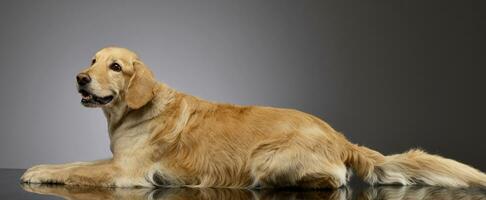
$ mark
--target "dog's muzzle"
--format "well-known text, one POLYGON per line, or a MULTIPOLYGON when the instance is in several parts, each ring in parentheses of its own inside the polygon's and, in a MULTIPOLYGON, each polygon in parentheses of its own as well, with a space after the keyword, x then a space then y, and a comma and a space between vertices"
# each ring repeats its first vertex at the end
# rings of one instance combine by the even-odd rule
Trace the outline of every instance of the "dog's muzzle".
POLYGON ((113 95, 105 96, 104 97, 98 96, 88 91, 87 86, 91 81, 91 77, 87 74, 85 73, 81 73, 76 76, 76 80, 78 84, 78 91, 81 95, 82 97, 81 102, 84 106, 91 107, 101 106, 109 103, 113 100, 114 96, 113 95))

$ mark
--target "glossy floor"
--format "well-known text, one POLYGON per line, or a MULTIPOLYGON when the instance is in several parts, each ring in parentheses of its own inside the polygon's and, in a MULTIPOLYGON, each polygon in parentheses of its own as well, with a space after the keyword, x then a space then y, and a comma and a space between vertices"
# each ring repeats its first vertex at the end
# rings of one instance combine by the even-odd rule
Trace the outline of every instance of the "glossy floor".
POLYGON ((146 188, 138 189, 104 188, 72 187, 57 185, 20 184, 18 180, 24 170, 8 169, 0 169, 0 199, 44 199, 101 200, 121 199, 140 200, 170 200, 175 199, 179 200, 188 199, 232 199, 236 200, 257 199, 311 199, 334 200, 350 200, 354 199, 365 200, 379 199, 380 200, 467 200, 486 200, 486 190, 477 188, 459 189, 413 186, 414 187, 393 186, 365 187, 357 185, 353 187, 347 187, 336 190, 296 190, 292 189, 278 190, 246 190, 236 189, 188 188, 168 188, 150 189, 146 188))

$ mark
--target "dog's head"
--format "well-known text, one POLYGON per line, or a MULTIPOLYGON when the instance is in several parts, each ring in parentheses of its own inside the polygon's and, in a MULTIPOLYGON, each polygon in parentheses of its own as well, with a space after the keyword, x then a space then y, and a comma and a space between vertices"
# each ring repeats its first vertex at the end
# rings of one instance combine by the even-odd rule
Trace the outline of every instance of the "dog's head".
POLYGON ((150 101, 154 95, 154 90, 156 83, 152 73, 138 57, 135 53, 125 48, 113 47, 107 47, 98 51, 92 59, 91 65, 76 76, 78 90, 82 97, 81 102, 85 107, 108 107, 119 101, 125 101, 128 106, 133 109, 138 109, 150 101))

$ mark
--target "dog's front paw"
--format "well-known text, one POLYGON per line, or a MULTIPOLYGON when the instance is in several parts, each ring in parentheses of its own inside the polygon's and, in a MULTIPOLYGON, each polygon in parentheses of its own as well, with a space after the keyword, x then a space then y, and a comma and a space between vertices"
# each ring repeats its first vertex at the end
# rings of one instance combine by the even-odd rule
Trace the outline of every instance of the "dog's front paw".
POLYGON ((64 180, 62 173, 58 170, 56 170, 53 166, 45 165, 39 165, 28 169, 21 177, 21 181, 25 183, 55 183, 60 184, 64 183, 65 178, 64 180))

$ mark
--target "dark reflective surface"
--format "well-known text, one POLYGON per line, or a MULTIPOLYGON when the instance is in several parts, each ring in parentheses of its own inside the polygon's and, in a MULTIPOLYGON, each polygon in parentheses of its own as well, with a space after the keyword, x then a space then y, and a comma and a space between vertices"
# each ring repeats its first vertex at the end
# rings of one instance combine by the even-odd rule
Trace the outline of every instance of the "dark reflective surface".
POLYGON ((478 189, 449 189, 434 187, 394 187, 386 186, 366 188, 353 194, 350 188, 342 188, 338 190, 255 190, 229 189, 199 188, 161 188, 153 190, 149 189, 92 188, 84 187, 75 187, 36 185, 27 185, 23 187, 27 191, 40 194, 56 196, 73 200, 104 199, 124 199, 147 200, 173 200, 196 199, 225 199, 244 200, 257 199, 264 200, 293 199, 311 199, 334 200, 349 200, 353 199, 366 200, 378 199, 387 200, 469 200, 479 200, 486 199, 486 194, 482 191, 478 189))
POLYGON ((367 187, 348 187, 337 190, 299 190, 295 189, 261 190, 227 189, 201 188, 163 188, 153 189, 143 188, 135 189, 78 187, 57 185, 19 184, 18 177, 22 174, 23 170, 0 170, 0 180, 1 186, 0 195, 0 199, 51 199, 94 200, 101 199, 105 200, 118 199, 153 200, 215 199, 233 199, 238 200, 255 199, 311 199, 334 200, 350 200, 354 199, 363 200, 369 200, 373 199, 384 200, 471 200, 486 200, 486 190, 477 188, 460 189, 435 187, 411 186, 413 187, 393 186, 367 187))

